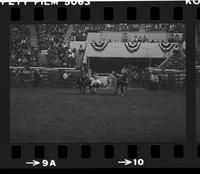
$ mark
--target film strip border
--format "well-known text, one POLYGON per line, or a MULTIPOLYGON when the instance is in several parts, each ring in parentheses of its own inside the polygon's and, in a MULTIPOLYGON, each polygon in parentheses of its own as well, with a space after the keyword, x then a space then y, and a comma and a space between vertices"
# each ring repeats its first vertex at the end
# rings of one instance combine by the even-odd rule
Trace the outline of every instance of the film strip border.
MULTIPOLYGON (((32 20, 39 22, 45 21, 49 18, 48 15, 49 15, 48 10, 50 9, 45 9, 42 7, 35 7, 33 10, 32 17, 24 14, 27 11, 17 7, 11 7, 10 18, 11 22, 17 22, 27 20, 29 21, 32 20)), ((119 16, 121 9, 120 11, 108 6, 102 9, 100 9, 100 19, 108 22, 111 21, 119 20, 119 16)), ((166 15, 165 17, 166 12, 163 8, 157 7, 155 4, 155 6, 147 8, 146 9, 147 14, 148 12, 148 18, 146 19, 153 21, 165 20, 166 15)), ((75 15, 78 17, 75 19, 82 21, 86 21, 95 20, 95 14, 91 7, 77 7, 80 9, 76 11, 79 15, 75 15)), ((55 17, 50 19, 52 20, 56 20, 60 22, 70 20, 72 14, 70 12, 67 7, 57 7, 56 12, 54 10, 55 17)), ((126 14, 127 15, 124 15, 125 19, 123 20, 134 21, 140 20, 141 14, 146 15, 143 10, 143 12, 138 11, 136 7, 129 7, 125 10, 126 14)), ((171 9, 171 15, 167 18, 175 21, 179 22, 184 20, 185 16, 183 9, 181 6, 175 6, 175 7, 171 9)), ((196 7, 196 19, 200 21, 200 7, 196 7)))
MULTIPOLYGON (((77 152, 80 151, 80 157, 84 159, 92 158, 93 155, 92 154, 91 145, 81 145, 81 146, 80 150, 77 150, 77 152)), ((41 159, 45 158, 45 146, 43 145, 35 145, 33 150, 34 154, 32 157, 34 158, 41 159)), ((67 159, 68 157, 68 155, 69 149, 67 145, 58 145, 57 148, 57 158, 60 159, 67 159)), ((174 158, 183 158, 184 156, 184 145, 180 144, 175 144, 177 145, 174 145, 170 148, 173 148, 173 154, 174 158)), ((161 158, 162 154, 160 145, 156 144, 155 145, 151 145, 149 146, 150 150, 150 154, 151 158, 161 158)), ((138 146, 136 145, 127 145, 127 153, 126 157, 131 158, 137 158, 139 153, 138 146)), ((13 145, 11 149, 11 155, 12 159, 20 159, 23 153, 20 145, 13 145)), ((101 146, 104 148, 104 157, 109 159, 114 158, 115 155, 114 150, 114 145, 105 145, 101 146)), ((200 145, 198 145, 197 148, 197 157, 200 158, 200 145)))
MULTIPOLYGON (((110 21, 114 20, 114 9, 111 7, 106 7, 102 9, 103 13, 103 15, 102 16, 104 21, 110 21)), ((45 10, 41 7, 35 7, 33 17, 34 21, 41 21, 45 20, 45 10)), ((83 21, 89 21, 92 17, 94 15, 90 15, 90 7, 81 7, 80 12, 80 20, 83 21)), ((67 8, 62 7, 58 7, 57 10, 57 19, 55 20, 61 21, 65 21, 67 20, 69 15, 67 12, 67 8)), ((159 7, 150 7, 149 12, 149 19, 155 21, 155 20, 159 20, 161 16, 159 7)), ((21 12, 20 8, 14 7, 15 8, 11 8, 11 21, 19 21, 22 19, 23 21, 23 16, 21 16, 21 12)), ((137 8, 133 7, 128 7, 127 10, 127 17, 126 19, 130 21, 135 20, 137 20, 137 8)), ((174 7, 173 12, 173 19, 178 21, 179 20, 183 20, 183 10, 182 8, 177 6, 178 7, 174 7)), ((197 19, 199 19, 200 17, 200 8, 197 8, 197 19)))
POLYGON ((60 3, 56 6, 46 6, 38 5, 34 6, 33 3, 28 3, 24 6, 14 6, 0 5, 1 11, 0 20, 5 20, 12 22, 21 22, 25 23, 36 22, 65 22, 95 22, 96 19, 99 22, 128 22, 166 22, 170 21, 177 22, 183 22, 189 18, 197 21, 200 20, 200 6, 193 6, 185 5, 185 1, 178 1, 180 2, 123 2, 123 4, 120 2, 105 2, 107 3, 99 2, 92 2, 90 6, 65 6, 60 3), (186 9, 193 9, 192 13, 188 13, 186 9), (143 3, 146 3, 144 7, 143 3))
MULTIPOLYGON (((128 168, 139 167, 164 167, 168 166, 173 167, 191 167, 198 166, 200 158, 200 145, 196 146, 196 154, 192 155, 187 153, 186 146, 182 144, 175 144, 169 144, 139 144, 135 145, 131 144, 127 145, 121 144, 84 144, 80 145, 76 144, 70 145, 62 145, 60 144, 56 145, 50 144, 46 146, 42 145, 26 145, 24 149, 19 145, 15 145, 11 147, 10 151, 11 157, 14 163, 14 167, 18 168, 22 162, 25 164, 25 160, 33 159, 41 163, 37 168, 52 167, 49 163, 46 167, 42 164, 44 160, 49 162, 55 161, 56 167, 77 168, 85 168, 92 167, 90 168, 119 167, 124 167, 128 168), (131 163, 123 163, 123 161, 131 161, 131 163), (188 162, 183 165, 184 160, 188 162), (189 160, 197 161, 194 163, 189 160), (190 160, 187 158, 190 157, 190 160)), ((35 166, 24 166, 26 168, 33 167, 35 166)))
MULTIPOLYGON (((187 6, 182 2, 149 2, 144 5, 142 2, 132 2, 120 3, 92 3, 89 7, 75 6, 65 6, 61 5, 55 6, 34 6, 30 4, 26 6, 0 6, 0 22, 2 22, 6 25, 1 27, 3 32, 8 30, 6 24, 13 23, 91 23, 117 23, 121 22, 128 23, 169 23, 186 23, 186 41, 187 45, 186 52, 186 56, 192 58, 187 61, 187 77, 186 102, 187 106, 186 111, 186 143, 143 143, 136 145, 126 144, 114 144, 110 143, 104 144, 77 144, 68 145, 44 144, 39 145, 33 144, 27 144, 9 145, 9 136, 0 141, 4 144, 0 151, 4 160, 4 168, 19 168, 30 167, 25 165, 25 160, 36 159, 40 160, 45 159, 54 159, 58 160, 57 167, 65 168, 77 168, 98 167, 102 168, 107 167, 121 167, 124 165, 119 165, 117 162, 124 159, 144 159, 145 163, 144 167, 198 167, 200 158, 200 146, 196 142, 196 129, 195 122, 196 118, 195 111, 195 92, 190 92, 195 90, 195 77, 194 62, 193 58, 195 53, 194 36, 195 23, 199 23, 200 17, 200 7, 196 6, 187 6)), ((4 137, 10 133, 1 132, 0 134, 4 137)), ((138 166, 128 165, 124 167, 143 167, 139 165, 138 166)), ((5 73, 6 66, 0 70, 5 73)), ((8 117, 6 122, 9 122, 8 117)))

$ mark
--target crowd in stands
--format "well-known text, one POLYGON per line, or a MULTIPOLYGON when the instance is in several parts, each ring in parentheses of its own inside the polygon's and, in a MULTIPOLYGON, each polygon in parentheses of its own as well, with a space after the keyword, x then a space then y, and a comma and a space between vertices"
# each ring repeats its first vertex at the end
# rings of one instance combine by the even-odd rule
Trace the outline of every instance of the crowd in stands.
POLYGON ((185 27, 184 29, 184 24, 180 24, 178 23, 176 24, 146 24, 145 27, 145 31, 149 32, 156 31, 164 31, 176 33, 184 33, 185 27))
POLYGON ((42 25, 37 25, 38 27, 39 41, 40 49, 42 50, 46 50, 50 47, 55 46, 53 45, 63 44, 64 42, 64 37, 67 30, 67 24, 66 26, 62 24, 58 25, 59 24, 40 24, 42 25))
MULTIPOLYGON (((65 40, 69 25, 65 24, 41 24, 37 25, 38 39, 39 47, 39 51, 35 48, 31 47, 30 38, 30 33, 29 29, 27 25, 11 25, 10 30, 10 66, 39 66, 39 52, 42 50, 47 50, 48 55, 47 56, 48 66, 74 67, 75 63, 76 54, 79 54, 79 50, 71 49, 69 47, 65 40)), ((131 32, 139 31, 142 27, 147 31, 164 31, 173 32, 170 38, 167 42, 175 42, 184 40, 184 35, 181 39, 178 34, 173 34, 173 33, 178 32, 183 32, 184 28, 182 24, 128 24, 71 24, 73 27, 72 33, 70 33, 71 37, 71 40, 80 41, 85 41, 87 37, 88 32, 113 31, 133 31, 131 32)), ((159 41, 155 40, 150 40, 145 36, 135 36, 132 41, 135 42, 144 42, 155 43, 159 41)))
POLYGON ((110 31, 139 31, 139 25, 137 24, 74 24, 74 30, 72 34, 71 40, 80 41, 85 41, 87 37, 87 33, 90 32, 110 31))
POLYGON ((73 67, 75 63, 75 54, 74 50, 70 50, 68 46, 65 42, 65 35, 68 28, 67 25, 61 24, 41 24, 43 25, 38 25, 39 41, 40 49, 43 50, 48 50, 48 57, 47 55, 48 65, 51 66, 58 66, 69 67, 73 67))
MULTIPOLYGON (((138 36, 136 35, 132 40, 128 40, 126 37, 122 38, 122 42, 128 41, 135 42, 150 43, 156 43, 165 42, 167 41, 162 40, 162 41, 151 39, 151 40, 147 38, 147 37, 146 35, 142 36, 138 36)), ((182 37, 177 34, 171 34, 171 36, 169 37, 167 42, 169 43, 176 43, 181 42, 181 43, 185 40, 184 35, 183 33, 182 37)))
POLYGON ((67 48, 69 47, 56 46, 58 47, 49 48, 48 51, 48 65, 51 67, 74 67, 75 63, 75 50, 73 49, 74 50, 67 48))
POLYGON ((168 40, 169 43, 180 42, 184 42, 185 40, 185 39, 184 32, 181 38, 178 34, 172 34, 170 38, 168 40))
MULTIPOLYGON (((139 29, 143 29, 145 32, 160 31, 164 31, 176 33, 184 33, 184 25, 182 24, 141 24, 74 24, 74 30, 72 33, 71 40, 76 41, 85 41, 87 37, 87 33, 90 32, 110 31, 116 31, 131 32, 135 32, 141 30, 139 29)), ((172 42, 174 41, 169 41, 172 42)), ((155 40, 154 42, 156 42, 155 40)))
POLYGON ((38 56, 39 50, 35 49, 36 48, 31 47, 30 42, 30 36, 29 31, 26 25, 11 25, 10 28, 10 66, 37 66, 39 63, 38 56))

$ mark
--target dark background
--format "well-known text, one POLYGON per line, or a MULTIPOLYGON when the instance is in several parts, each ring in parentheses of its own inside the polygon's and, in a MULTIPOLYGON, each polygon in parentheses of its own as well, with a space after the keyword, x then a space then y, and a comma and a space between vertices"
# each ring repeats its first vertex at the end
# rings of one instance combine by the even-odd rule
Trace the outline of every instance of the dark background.
MULTIPOLYGON (((186 6, 184 2, 144 2, 126 2, 122 3, 92 3, 90 6, 90 20, 82 21, 80 19, 80 6, 65 6, 67 9, 67 20, 58 22, 65 23, 135 23, 163 23, 172 23, 181 22, 186 24, 186 58, 187 62, 186 69, 187 69, 186 108, 186 142, 182 142, 181 144, 185 145, 185 149, 184 158, 180 159, 174 158, 173 153, 173 147, 177 142, 165 143, 153 143, 161 145, 161 157, 158 159, 152 159, 150 155, 150 146, 153 144, 150 142, 139 144, 131 143, 139 146, 138 147, 139 151, 138 158, 145 158, 145 163, 144 167, 199 167, 199 160, 197 156, 196 129, 195 100, 195 63, 194 59, 195 55, 195 23, 199 23, 196 17, 198 6, 186 6), (127 20, 127 7, 137 7, 137 16, 136 20, 127 20), (150 7, 160 7, 160 16, 159 20, 151 20, 150 15, 150 7), (113 20, 104 20, 104 7, 113 7, 113 20), (183 17, 179 20, 175 20, 173 11, 174 7, 182 7, 183 11, 183 17)), ((1 66, 0 70, 1 82, 0 88, 1 94, 0 138, 0 168, 21 168, 25 167, 25 161, 34 159, 34 148, 35 144, 19 144, 22 148, 22 158, 15 160, 11 158, 11 146, 14 145, 9 143, 9 88, 8 69, 9 65, 8 61, 9 43, 9 31, 8 29, 9 23, 57 23, 56 6, 48 6, 44 8, 44 20, 38 21, 34 21, 33 15, 35 6, 31 5, 21 7, 21 20, 15 22, 10 20, 10 7, 6 6, 0 6, 0 34, 1 66)), ((92 156, 91 158, 86 160, 81 158, 80 153, 81 141, 80 144, 67 144, 69 149, 69 155, 67 160, 58 160, 57 155, 57 148, 58 144, 45 144, 45 159, 56 159, 57 161, 58 167, 77 168, 83 167, 84 168, 90 167, 94 168, 115 167, 122 167, 117 164, 117 160, 122 160, 127 157, 127 144, 111 144, 115 146, 114 157, 111 159, 105 159, 103 151, 104 145, 110 142, 106 142, 101 144, 91 144, 92 156)), ((134 166, 129 165, 126 168, 134 166)))

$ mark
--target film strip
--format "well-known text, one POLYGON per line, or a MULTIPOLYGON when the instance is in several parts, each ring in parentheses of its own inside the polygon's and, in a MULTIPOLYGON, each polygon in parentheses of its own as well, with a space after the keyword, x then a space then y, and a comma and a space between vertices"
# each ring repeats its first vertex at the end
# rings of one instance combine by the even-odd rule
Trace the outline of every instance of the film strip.
MULTIPOLYGON (((199 64, 196 58, 196 43, 197 33, 200 17, 200 8, 195 5, 186 5, 185 1, 175 2, 92 2, 88 6, 72 5, 66 6, 62 3, 50 6, 36 5, 29 3, 26 5, 16 5, 12 6, 4 5, 0 5, 0 33, 1 37, 0 46, 2 58, 1 60, 2 98, 2 114, 0 124, 0 138, 0 168, 137 168, 170 167, 199 167, 200 155, 200 150, 198 128, 198 121, 199 89, 197 84, 199 76, 197 72, 199 64), (66 102, 72 109, 66 110, 62 103, 57 105, 63 106, 54 112, 54 105, 47 102, 55 89, 56 93, 53 99, 59 103, 65 94, 62 89, 49 86, 42 87, 39 90, 31 87, 12 87, 11 76, 11 67, 18 70, 20 64, 11 64, 10 54, 12 35, 11 29, 15 26, 26 26, 35 25, 39 44, 39 39, 43 41, 40 37, 39 33, 39 29, 44 23, 47 27, 46 30, 53 25, 59 24, 63 26, 67 25, 82 26, 84 31, 88 24, 95 25, 114 25, 114 28, 106 30, 114 40, 119 36, 114 35, 117 32, 124 36, 124 33, 133 33, 136 31, 130 31, 126 29, 116 30, 116 24, 138 25, 149 24, 155 25, 164 24, 182 24, 184 28, 182 33, 185 35, 185 66, 184 70, 186 77, 184 82, 185 86, 174 91, 168 90, 159 92, 163 101, 166 101, 168 95, 176 96, 181 101, 176 101, 177 107, 171 107, 170 102, 176 99, 172 97, 168 102, 164 103, 165 107, 159 105, 159 102, 154 105, 155 109, 161 107, 166 108, 167 114, 163 116, 164 109, 151 115, 147 114, 152 110, 146 108, 149 104, 144 101, 154 102, 156 96, 155 91, 151 89, 146 89, 143 93, 135 86, 133 91, 124 96, 113 96, 105 92, 92 96, 93 97, 98 97, 94 99, 88 94, 84 96, 76 88, 68 95, 76 98, 73 104, 66 102), (81 109, 76 105, 83 105, 79 102, 79 96, 86 97, 80 101, 87 103, 87 100, 91 100, 94 105, 97 100, 107 103, 99 110, 99 106, 88 105, 87 107, 91 109, 80 111, 80 116, 65 113, 81 109), (124 110, 123 114, 123 108, 131 109, 122 103, 128 99, 129 102, 135 98, 142 96, 147 92, 153 98, 143 98, 142 102, 138 108, 134 107, 134 112, 124 110), (116 118, 112 114, 113 110, 110 113, 104 114, 110 110, 101 111, 113 102, 121 102, 120 109, 116 114, 116 118), (43 100, 40 104, 44 106, 44 110, 41 114, 48 113, 40 120, 43 115, 38 115, 39 111, 33 114, 40 107, 31 107, 42 100, 38 95, 44 93, 43 100), (109 98, 115 98, 109 103, 104 102, 109 98), (136 111, 139 116, 133 120, 136 111), (147 125, 140 130, 140 124, 147 125), (72 123, 68 121, 68 116, 72 118, 72 123), (30 97, 31 92, 37 100, 30 97), (159 126, 168 128, 159 130, 159 126), (153 127, 145 129, 148 124, 153 127), (116 119, 120 120, 121 124, 117 123, 116 119), (132 117, 128 117, 128 113, 132 114, 132 117), (62 126, 76 128, 62 128, 62 126), (80 117, 85 116, 85 121, 80 117), (110 135, 110 140, 105 135, 110 135), (30 116, 35 118, 29 120, 30 116), (158 116, 162 114, 162 119, 158 116), (136 130, 131 128, 136 126, 136 130), (45 105, 44 101, 49 103, 45 105), (29 113, 23 113, 29 110, 29 113), (32 132, 27 135, 26 132, 32 132), (140 113, 141 110, 146 111, 140 113), (110 119, 108 115, 112 115, 110 119), (33 130, 29 130, 30 126, 33 130), (41 126, 39 129, 37 125, 41 126), (80 127, 84 128, 79 130, 80 127)), ((92 60, 92 56, 88 56, 87 62, 91 61, 90 68, 96 71, 110 63, 114 65, 115 59, 104 64, 97 62, 98 56, 92 60)), ((161 33, 165 31, 158 30, 154 31, 143 31, 142 29, 136 32, 150 34, 154 33, 156 38, 161 33)), ((117 44, 122 44, 127 41, 119 41, 120 43, 115 43, 115 41, 109 41, 108 45, 103 48, 104 50, 114 43, 119 50, 123 46, 117 47, 117 44)), ((105 28, 97 31, 93 30, 88 32, 99 34, 103 38, 105 28)), ((55 66, 51 67, 40 65, 35 68, 37 69, 43 68, 52 69, 56 67, 63 69, 63 66, 55 66)), ((129 64, 135 64, 144 66, 145 62, 134 62, 135 60, 129 64)), ((90 46, 88 39, 90 37, 86 34, 87 45, 88 51, 90 46)), ((108 57, 116 51, 107 52, 108 57)), ((155 47, 150 47, 147 54, 151 54, 150 51, 155 47)), ((99 41, 95 36, 91 41, 99 41)), ((74 67, 66 65, 67 70, 74 67)), ((96 43, 96 47, 101 47, 99 43, 96 43)), ((123 64, 123 60, 118 62, 118 64, 123 64)), ((156 40, 153 44, 160 44, 156 40)), ((91 45, 91 52, 95 55, 91 45)), ((66 87, 66 90, 72 91, 66 87)), ((126 47, 124 47, 124 55, 126 47)), ((98 51, 97 55, 101 55, 98 51)), ((27 66, 23 64, 23 68, 27 66)))

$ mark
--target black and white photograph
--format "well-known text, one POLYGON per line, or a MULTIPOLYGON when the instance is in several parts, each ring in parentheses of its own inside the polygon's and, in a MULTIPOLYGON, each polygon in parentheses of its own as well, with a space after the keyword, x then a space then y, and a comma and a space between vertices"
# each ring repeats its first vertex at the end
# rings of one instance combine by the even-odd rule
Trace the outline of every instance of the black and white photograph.
POLYGON ((195 40, 196 52, 195 59, 196 71, 196 75, 195 73, 196 77, 196 113, 197 119, 196 119, 197 135, 196 133, 197 137, 197 141, 200 142, 200 106, 199 108, 200 104, 200 24, 197 24, 196 27, 195 40))
MULTIPOLYGON (((176 142, 184 142, 186 131, 185 93, 186 70, 185 60, 186 56, 185 25, 181 23, 140 23, 98 24, 10 24, 9 29, 10 48, 9 53, 9 82, 10 90, 9 94, 10 106, 10 143, 103 143, 107 142, 116 143, 176 142)), ((197 28, 197 68, 200 72, 200 27, 197 28)), ((198 107, 198 113, 197 123, 200 122, 200 111, 198 107)), ((200 139, 200 127, 198 123, 198 134, 200 139)), ((197 88, 197 96, 200 95, 199 88, 197 88)))

